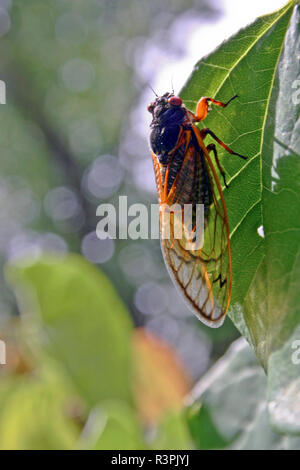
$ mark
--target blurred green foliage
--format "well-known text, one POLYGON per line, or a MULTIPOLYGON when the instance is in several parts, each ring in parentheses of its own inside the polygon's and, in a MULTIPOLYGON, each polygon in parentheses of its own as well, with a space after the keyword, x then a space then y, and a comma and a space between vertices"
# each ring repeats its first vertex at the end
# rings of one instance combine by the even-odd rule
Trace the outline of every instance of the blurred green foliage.
POLYGON ((169 409, 182 407, 183 394, 179 395, 176 388, 182 388, 185 377, 172 357, 174 353, 156 339, 152 347, 146 336, 142 335, 134 340, 132 323, 128 312, 105 275, 77 254, 58 258, 44 258, 33 264, 23 261, 8 268, 7 276, 17 293, 21 313, 24 319, 20 325, 20 334, 24 348, 22 355, 25 370, 21 379, 8 379, 3 385, 0 413, 0 421, 4 434, 7 427, 6 437, 3 441, 3 448, 68 448, 72 447, 94 449, 142 449, 148 447, 191 447, 186 421, 174 412, 163 419, 163 415, 169 409), (154 408, 153 421, 163 420, 159 435, 147 444, 142 433, 143 411, 145 405, 148 411, 154 408), (161 379, 157 370, 164 375, 163 379, 168 388, 160 389, 161 379), (142 389, 145 382, 154 390, 142 389), (152 354, 157 362, 151 368, 152 354), (16 425, 17 435, 12 434, 16 425), (176 368, 178 376, 173 379, 176 368), (59 427, 59 433, 52 426, 59 427))
POLYGON ((128 400, 130 395, 130 337, 132 326, 128 313, 116 294, 112 286, 102 272, 82 258, 70 255, 69 257, 56 260, 53 256, 48 260, 43 260, 31 266, 11 269, 10 276, 13 282, 18 282, 18 277, 34 286, 36 292, 32 303, 36 302, 36 309, 29 304, 29 314, 34 310, 38 310, 40 317, 37 321, 43 325, 43 331, 37 336, 48 352, 62 364, 70 375, 87 403, 91 406, 106 398, 115 398, 128 400))

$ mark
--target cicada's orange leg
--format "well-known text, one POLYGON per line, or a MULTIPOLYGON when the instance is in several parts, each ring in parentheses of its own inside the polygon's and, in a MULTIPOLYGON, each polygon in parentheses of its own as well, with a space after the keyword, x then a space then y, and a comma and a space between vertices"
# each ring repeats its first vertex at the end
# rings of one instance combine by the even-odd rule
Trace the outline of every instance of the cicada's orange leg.
POLYGON ((202 137, 203 141, 208 134, 222 146, 226 151, 232 155, 236 155, 243 159, 247 159, 247 157, 235 152, 231 149, 222 141, 215 135, 213 131, 212 132, 209 128, 205 128, 200 131, 201 139, 202 137))
POLYGON ((205 119, 208 113, 209 109, 209 103, 212 103, 216 105, 224 108, 234 99, 239 95, 234 95, 233 97, 229 99, 226 103, 221 102, 209 97, 203 97, 198 101, 195 114, 193 115, 193 119, 195 122, 199 122, 205 119))

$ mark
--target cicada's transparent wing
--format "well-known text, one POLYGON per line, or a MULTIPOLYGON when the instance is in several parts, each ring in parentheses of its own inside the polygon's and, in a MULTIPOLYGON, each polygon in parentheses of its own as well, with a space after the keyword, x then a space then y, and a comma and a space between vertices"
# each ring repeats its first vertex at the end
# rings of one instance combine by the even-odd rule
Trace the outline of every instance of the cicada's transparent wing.
POLYGON ((222 325, 230 300, 232 278, 231 273, 231 259, 227 213, 223 194, 217 174, 208 152, 202 143, 201 148, 197 139, 198 129, 186 130, 182 137, 182 140, 172 154, 171 163, 179 155, 182 160, 175 177, 172 166, 162 166, 153 154, 153 160, 160 206, 161 240, 162 251, 167 268, 173 281, 193 311, 203 323, 211 327, 218 327, 222 325), (201 246, 191 247, 190 240, 185 236, 184 217, 185 204, 191 204, 195 207, 197 203, 204 205, 204 232, 201 246), (182 223, 182 237, 178 237, 178 227, 182 223), (170 212, 168 209, 171 205, 175 210, 170 212))

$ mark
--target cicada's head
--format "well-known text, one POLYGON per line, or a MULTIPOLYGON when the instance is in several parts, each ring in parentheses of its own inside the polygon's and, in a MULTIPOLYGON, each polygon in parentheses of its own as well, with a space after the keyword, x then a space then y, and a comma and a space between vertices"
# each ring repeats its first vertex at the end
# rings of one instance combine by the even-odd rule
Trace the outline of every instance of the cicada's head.
POLYGON ((158 118, 166 111, 171 108, 178 108, 182 106, 182 100, 180 97, 174 96, 174 93, 170 93, 168 92, 163 95, 159 97, 156 98, 156 100, 150 103, 147 108, 150 113, 152 114, 154 119, 158 118))

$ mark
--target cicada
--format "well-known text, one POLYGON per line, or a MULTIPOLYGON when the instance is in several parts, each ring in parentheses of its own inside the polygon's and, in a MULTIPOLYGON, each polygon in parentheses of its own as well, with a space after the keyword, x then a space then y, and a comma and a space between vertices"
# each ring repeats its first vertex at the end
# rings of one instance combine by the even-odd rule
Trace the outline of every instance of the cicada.
POLYGON ((199 129, 195 124, 205 119, 212 104, 225 108, 237 95, 224 103, 208 97, 202 97, 198 102, 194 113, 185 107, 181 98, 171 93, 166 93, 149 104, 148 110, 152 115, 150 142, 160 209, 160 234, 163 257, 171 278, 191 309, 203 323, 211 327, 218 327, 222 325, 230 302, 232 283, 232 266, 228 217, 222 188, 218 174, 222 177, 225 187, 227 187, 225 173, 220 163, 215 143, 205 145, 204 140, 209 135, 229 153, 246 159, 246 157, 233 151, 208 128, 199 129), (192 227, 196 219, 196 209, 202 206, 204 210, 203 238, 201 245, 191 249, 185 236, 175 237, 175 230, 178 223, 184 224, 184 215, 185 207, 192 207, 192 227), (174 212, 168 218, 168 236, 164 235, 165 227, 164 216, 168 207, 180 207, 179 214, 174 212))

